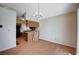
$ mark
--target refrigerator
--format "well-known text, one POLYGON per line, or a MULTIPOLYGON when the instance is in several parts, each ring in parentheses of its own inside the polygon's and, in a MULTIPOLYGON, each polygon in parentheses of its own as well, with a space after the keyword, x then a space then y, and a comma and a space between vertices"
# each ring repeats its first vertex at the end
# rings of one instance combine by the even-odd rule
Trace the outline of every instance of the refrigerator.
POLYGON ((2 51, 12 48, 16 47, 16 12, 7 8, 4 8, 0 7, 0 51, 2 51))

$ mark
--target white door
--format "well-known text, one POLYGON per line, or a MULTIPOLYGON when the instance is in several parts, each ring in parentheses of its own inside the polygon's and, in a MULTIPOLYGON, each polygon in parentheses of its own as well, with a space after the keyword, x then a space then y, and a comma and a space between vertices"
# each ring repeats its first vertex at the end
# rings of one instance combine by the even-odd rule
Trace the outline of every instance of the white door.
POLYGON ((0 8, 0 51, 1 51, 11 48, 16 47, 16 13, 15 12, 4 8, 0 8))

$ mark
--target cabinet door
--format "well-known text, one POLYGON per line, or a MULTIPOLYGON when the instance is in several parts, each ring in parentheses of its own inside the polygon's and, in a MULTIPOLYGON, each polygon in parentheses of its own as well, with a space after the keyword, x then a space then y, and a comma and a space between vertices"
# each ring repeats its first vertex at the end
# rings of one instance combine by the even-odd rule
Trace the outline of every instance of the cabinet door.
POLYGON ((6 50, 7 49, 12 48, 16 46, 16 13, 13 11, 8 10, 3 8, 0 8, 0 26, 1 24, 0 31, 0 51, 6 50))
POLYGON ((33 40, 33 32, 28 32, 28 42, 32 42, 33 40))
POLYGON ((39 27, 39 23, 37 22, 31 21, 27 21, 27 26, 32 27, 39 27))

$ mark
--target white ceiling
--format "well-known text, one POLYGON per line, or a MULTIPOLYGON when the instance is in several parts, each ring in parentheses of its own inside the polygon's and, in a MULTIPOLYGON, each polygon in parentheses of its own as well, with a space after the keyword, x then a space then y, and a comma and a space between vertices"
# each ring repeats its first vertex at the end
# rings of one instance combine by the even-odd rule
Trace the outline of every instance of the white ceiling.
MULTIPOLYGON (((39 6, 40 5, 39 9, 40 7, 40 14, 44 17, 39 18, 42 19, 50 17, 59 15, 70 12, 76 11, 76 9, 78 5, 77 3, 40 3, 39 6)), ((22 15, 25 11, 27 14, 27 18, 30 19, 35 19, 35 15, 37 14, 38 9, 38 5, 39 4, 36 3, 0 3, 0 5, 6 6, 10 8, 11 8, 16 11, 18 16, 22 15)))

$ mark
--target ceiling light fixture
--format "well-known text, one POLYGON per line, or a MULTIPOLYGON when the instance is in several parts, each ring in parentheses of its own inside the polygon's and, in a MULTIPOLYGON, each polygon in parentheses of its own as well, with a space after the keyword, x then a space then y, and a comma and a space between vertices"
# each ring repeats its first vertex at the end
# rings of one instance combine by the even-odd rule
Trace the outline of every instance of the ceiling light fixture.
POLYGON ((38 10, 36 16, 35 14, 35 18, 37 18, 37 19, 42 17, 42 15, 40 13, 40 7, 39 0, 38 1, 38 10))

